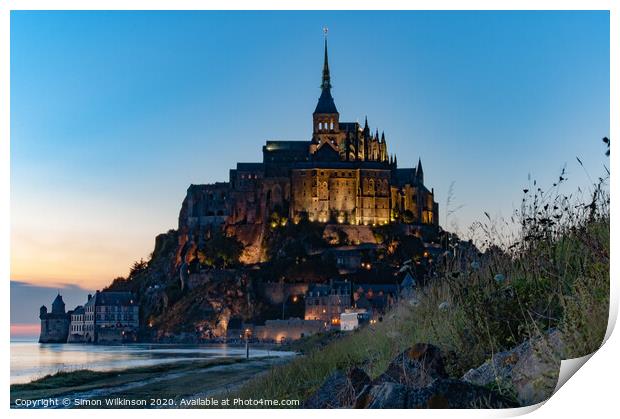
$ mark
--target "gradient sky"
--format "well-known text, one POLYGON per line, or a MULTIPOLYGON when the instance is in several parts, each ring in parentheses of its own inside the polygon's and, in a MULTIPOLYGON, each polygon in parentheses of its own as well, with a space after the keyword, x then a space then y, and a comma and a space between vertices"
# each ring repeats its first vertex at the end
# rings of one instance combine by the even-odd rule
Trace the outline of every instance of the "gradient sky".
POLYGON ((520 203, 522 188, 528 184, 528 173, 541 184, 550 185, 566 163, 569 181, 564 189, 571 191, 589 181, 574 157, 579 156, 592 177, 597 178, 606 163, 601 138, 609 135, 609 12, 36 12, 11 13, 11 279, 44 287, 50 295, 49 305, 58 287, 70 284, 89 290, 105 286, 113 277, 127 274, 130 263, 151 253, 156 234, 175 227, 188 184, 224 181, 237 161, 261 161, 261 147, 267 139, 310 139, 312 113, 319 95, 323 48, 322 27, 328 25, 333 93, 342 121, 363 121, 366 114, 372 129, 385 130, 389 152, 397 154, 400 167, 412 166, 421 156, 428 188, 434 187, 440 207, 440 224, 445 224, 445 205, 450 184, 455 180, 454 205, 464 205, 447 223, 464 231, 486 211, 494 217, 509 216, 520 203))

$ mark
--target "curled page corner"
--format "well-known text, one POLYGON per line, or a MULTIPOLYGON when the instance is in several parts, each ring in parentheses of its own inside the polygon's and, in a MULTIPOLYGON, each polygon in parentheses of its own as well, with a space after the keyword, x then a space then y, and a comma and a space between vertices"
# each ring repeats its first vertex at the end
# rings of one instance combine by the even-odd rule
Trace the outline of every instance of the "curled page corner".
POLYGON ((539 403, 521 407, 504 409, 494 411, 494 417, 512 417, 523 416, 528 414, 536 410, 540 407, 546 403, 546 400, 539 403))
POLYGON ((594 355, 595 352, 582 357, 569 359, 561 361, 559 375, 557 384, 553 392, 552 396, 594 355))
POLYGON ((582 357, 564 360, 561 361, 557 384, 551 395, 545 400, 535 404, 516 408, 499 410, 497 411, 499 417, 513 417, 526 415, 536 410, 541 407, 575 374, 594 354, 595 352, 582 357))

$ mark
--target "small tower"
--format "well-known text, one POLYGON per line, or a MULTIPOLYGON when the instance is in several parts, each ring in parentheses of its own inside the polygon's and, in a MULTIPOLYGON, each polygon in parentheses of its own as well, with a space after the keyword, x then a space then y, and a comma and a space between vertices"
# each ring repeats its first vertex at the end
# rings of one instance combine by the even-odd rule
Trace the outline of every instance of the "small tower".
POLYGON ((315 151, 325 143, 331 145, 337 152, 340 140, 345 140, 339 134, 339 114, 335 105, 334 100, 331 94, 331 81, 328 58, 327 28, 324 28, 325 39, 324 44, 324 63, 323 67, 321 89, 322 91, 313 115, 313 145, 311 152, 315 151))
POLYGON ((416 180, 419 184, 423 185, 424 183, 424 177, 422 165, 420 157, 418 163, 416 170, 416 180))
POLYGON ((39 339, 39 343, 66 343, 69 331, 70 321, 70 313, 65 312, 65 304, 59 292, 52 304, 51 312, 48 311, 46 306, 40 306, 39 317, 41 321, 41 327, 39 339))
POLYGON ((380 143, 381 153, 381 161, 384 162, 388 162, 388 155, 387 146, 384 133, 382 131, 380 143))

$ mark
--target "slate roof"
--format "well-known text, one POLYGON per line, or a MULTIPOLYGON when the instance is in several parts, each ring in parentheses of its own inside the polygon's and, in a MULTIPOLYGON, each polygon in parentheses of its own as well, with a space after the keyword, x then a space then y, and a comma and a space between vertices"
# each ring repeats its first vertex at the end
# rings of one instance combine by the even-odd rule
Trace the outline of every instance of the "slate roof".
POLYGON ((84 306, 130 306, 137 305, 135 298, 131 292, 123 292, 106 291, 102 292, 97 292, 84 306))
POLYGON ((352 132, 356 132, 359 128, 359 123, 355 122, 339 122, 339 127, 341 131, 352 132))
POLYGON ((261 171, 265 168, 263 163, 256 163, 252 162, 248 163, 244 163, 240 162, 241 163, 237 163, 236 169, 239 171, 261 171))
POLYGON ((335 105, 334 100, 331 94, 330 89, 323 89, 314 112, 316 114, 333 114, 338 113, 337 109, 335 105))

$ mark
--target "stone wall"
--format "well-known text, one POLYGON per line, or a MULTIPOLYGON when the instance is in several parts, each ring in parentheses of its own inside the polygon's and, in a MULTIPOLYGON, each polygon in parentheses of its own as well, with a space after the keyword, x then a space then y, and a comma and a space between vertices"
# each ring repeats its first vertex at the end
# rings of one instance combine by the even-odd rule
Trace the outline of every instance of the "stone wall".
POLYGON ((65 343, 68 337, 70 320, 68 315, 64 317, 52 317, 50 314, 50 317, 41 320, 41 331, 39 341, 41 343, 65 343))
POLYGON ((271 341, 280 343, 286 341, 295 340, 318 333, 325 330, 324 322, 315 320, 305 320, 295 318, 286 320, 267 320, 264 326, 256 326, 253 332, 254 337, 262 341, 271 341))

